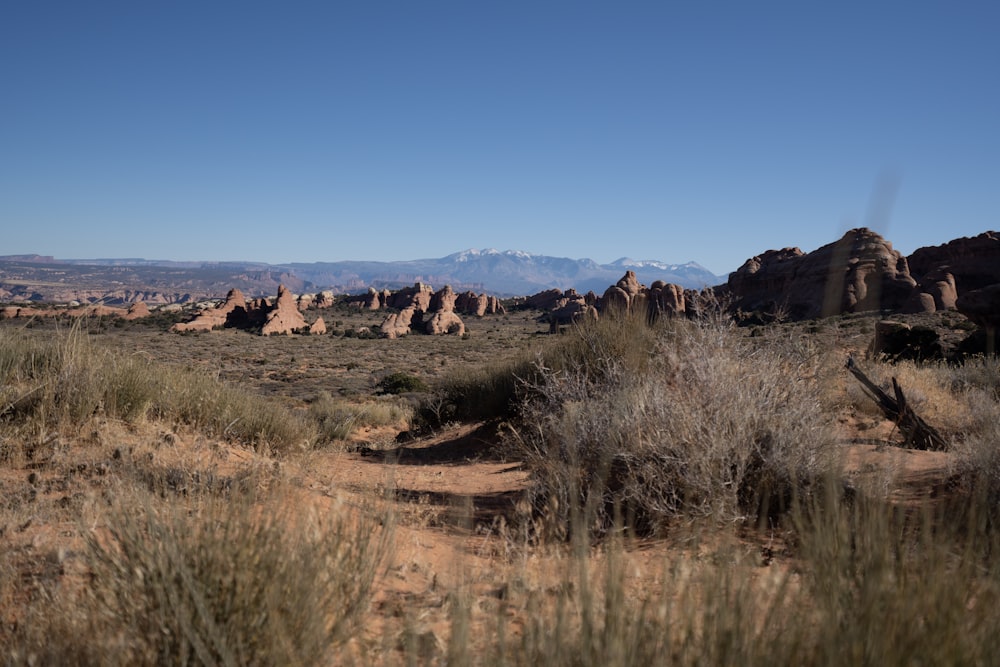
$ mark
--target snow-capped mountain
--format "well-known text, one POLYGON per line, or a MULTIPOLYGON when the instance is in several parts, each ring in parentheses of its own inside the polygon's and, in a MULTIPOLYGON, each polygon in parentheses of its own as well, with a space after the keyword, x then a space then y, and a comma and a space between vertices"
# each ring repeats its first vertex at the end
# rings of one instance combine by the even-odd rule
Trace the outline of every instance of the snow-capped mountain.
POLYGON ((554 288, 602 293, 628 270, 634 271, 640 281, 646 284, 659 280, 695 289, 725 283, 726 277, 717 276, 695 262, 672 264, 656 260, 635 261, 627 258, 602 266, 590 259, 573 259, 534 254, 519 250, 469 249, 440 258, 392 262, 343 262, 285 265, 280 267, 320 287, 347 288, 356 289, 360 286, 397 288, 420 281, 438 287, 449 284, 457 291, 469 289, 503 295, 527 295, 554 288))

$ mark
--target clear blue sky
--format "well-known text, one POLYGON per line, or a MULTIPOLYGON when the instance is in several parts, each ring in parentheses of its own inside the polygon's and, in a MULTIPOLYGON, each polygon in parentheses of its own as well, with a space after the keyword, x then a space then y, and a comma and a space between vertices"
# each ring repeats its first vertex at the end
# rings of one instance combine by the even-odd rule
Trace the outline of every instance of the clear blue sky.
POLYGON ((560 2, 503 0, 282 2, 7 0, 0 9, 0 255, 33 252, 67 258, 106 257, 287 261, 390 260, 437 257, 462 249, 490 247, 609 262, 621 256, 679 262, 694 260, 720 274, 767 249, 795 245, 807 251, 838 238, 848 227, 871 224, 903 252, 1000 227, 1000 2, 560 2), (872 206, 873 192, 883 192, 885 206, 872 206))

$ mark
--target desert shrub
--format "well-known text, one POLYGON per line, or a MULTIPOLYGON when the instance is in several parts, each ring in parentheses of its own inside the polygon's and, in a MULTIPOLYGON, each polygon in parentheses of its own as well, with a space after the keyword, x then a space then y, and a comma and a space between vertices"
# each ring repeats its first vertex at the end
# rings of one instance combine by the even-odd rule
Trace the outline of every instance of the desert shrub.
POLYGON ((368 608, 374 576, 388 550, 391 531, 384 517, 368 516, 340 508, 309 508, 280 495, 257 507, 246 498, 204 499, 193 507, 141 501, 116 507, 108 517, 107 530, 87 532, 90 579, 87 590, 74 600, 67 599, 68 592, 53 589, 34 606, 30 623, 11 651, 27 664, 330 664, 336 650, 353 635, 368 608))
POLYGON ((320 442, 343 440, 349 437, 357 428, 408 424, 413 415, 413 408, 410 404, 398 399, 370 401, 361 403, 335 399, 326 391, 320 393, 308 408, 308 416, 317 424, 320 442))
POLYGON ((532 377, 536 368, 536 354, 525 353, 516 359, 492 363, 451 373, 436 382, 432 392, 425 397, 420 406, 420 415, 426 421, 435 426, 451 421, 474 421, 510 417, 515 413, 520 401, 521 378, 532 377))
POLYGON ((541 376, 548 371, 556 373, 570 369, 581 369, 589 375, 600 376, 609 371, 611 365, 623 367, 631 372, 642 373, 652 357, 658 327, 645 326, 645 317, 621 315, 581 323, 570 328, 570 335, 549 337, 535 349, 473 370, 466 369, 449 375, 435 384, 434 390, 424 403, 421 415, 432 423, 452 420, 467 421, 511 418, 515 416, 526 397, 532 393, 541 376))
POLYGON ((403 372, 395 372, 387 375, 380 380, 376 385, 376 392, 383 394, 397 394, 427 391, 428 387, 425 381, 417 376, 403 372))
MULTIPOLYGON (((678 516, 712 516, 721 521, 744 520, 774 510, 772 502, 787 502, 793 492, 823 475, 832 464, 833 443, 829 417, 823 414, 819 383, 805 379, 815 375, 818 357, 807 349, 771 344, 759 348, 724 326, 679 322, 638 332, 643 342, 621 347, 631 355, 620 359, 613 348, 600 354, 570 357, 577 362, 561 370, 543 369, 534 385, 512 442, 532 472, 532 505, 553 521, 557 535, 570 527, 575 509, 585 508, 594 531, 600 532, 612 525, 615 512, 622 512, 636 529, 654 532, 678 516)), ((597 349, 585 333, 570 349, 597 349)))

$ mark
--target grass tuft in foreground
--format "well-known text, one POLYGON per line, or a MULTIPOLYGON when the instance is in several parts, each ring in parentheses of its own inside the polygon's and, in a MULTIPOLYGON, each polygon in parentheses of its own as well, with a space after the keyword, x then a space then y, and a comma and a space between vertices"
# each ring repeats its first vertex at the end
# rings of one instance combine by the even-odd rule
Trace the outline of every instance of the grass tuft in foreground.
POLYGON ((110 511, 106 525, 87 531, 88 584, 82 592, 63 585, 42 592, 29 607, 7 657, 17 664, 227 664, 327 664, 356 632, 367 611, 375 575, 389 548, 391 529, 386 519, 339 507, 303 507, 292 498, 278 495, 257 506, 247 498, 201 498, 192 505, 158 502, 148 495, 110 511))

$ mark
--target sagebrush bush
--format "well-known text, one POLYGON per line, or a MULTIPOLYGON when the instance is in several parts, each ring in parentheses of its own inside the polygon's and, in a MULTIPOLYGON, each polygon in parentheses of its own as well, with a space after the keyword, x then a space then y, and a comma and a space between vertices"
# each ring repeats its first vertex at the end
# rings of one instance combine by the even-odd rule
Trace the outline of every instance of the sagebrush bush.
POLYGON ((775 509, 766 504, 787 502, 794 491, 824 475, 835 461, 830 416, 823 413, 819 383, 813 380, 819 356, 793 346, 755 346, 735 332, 717 324, 674 322, 659 327, 641 327, 632 340, 624 334, 605 346, 594 340, 611 331, 579 330, 584 348, 595 353, 561 370, 544 369, 533 386, 514 439, 533 474, 533 505, 562 527, 571 525, 573 508, 585 508, 592 513, 595 531, 609 528, 617 510, 635 527, 653 532, 677 516, 712 516, 721 521, 751 518, 775 509))
POLYGON ((589 375, 596 377, 608 372, 611 366, 623 367, 632 372, 642 372, 648 363, 655 330, 644 325, 645 317, 623 315, 616 317, 608 317, 571 328, 569 335, 547 337, 535 346, 510 359, 489 364, 483 367, 452 374, 437 383, 432 393, 424 402, 422 414, 429 422, 438 423, 451 420, 466 421, 512 418, 516 414, 544 373, 581 369, 589 375))

